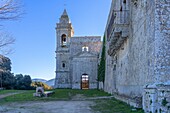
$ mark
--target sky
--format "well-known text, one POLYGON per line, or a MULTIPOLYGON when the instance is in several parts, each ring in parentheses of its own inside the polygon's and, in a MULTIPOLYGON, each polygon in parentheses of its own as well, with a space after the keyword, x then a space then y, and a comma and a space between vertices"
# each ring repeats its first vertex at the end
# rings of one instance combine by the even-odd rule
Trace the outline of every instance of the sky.
POLYGON ((30 75, 32 79, 35 78, 40 78, 48 80, 55 78, 55 70, 56 66, 55 62, 56 36, 56 30, 55 32, 56 23, 59 22, 59 19, 65 9, 66 9, 69 17, 74 28, 74 36, 103 36, 111 4, 111 0, 21 0, 22 6, 22 10, 24 13, 20 19, 16 21, 10 21, 2 23, 4 27, 3 29, 11 34, 16 40, 15 44, 12 47, 14 52, 6 56, 11 59, 12 65, 12 73, 17 74, 30 75))

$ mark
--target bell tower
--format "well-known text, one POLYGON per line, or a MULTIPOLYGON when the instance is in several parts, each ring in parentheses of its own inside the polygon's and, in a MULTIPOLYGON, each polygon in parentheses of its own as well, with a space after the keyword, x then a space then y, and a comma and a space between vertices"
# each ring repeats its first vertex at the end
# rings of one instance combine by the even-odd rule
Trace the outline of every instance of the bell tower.
POLYGON ((57 22, 56 30, 57 44, 57 50, 61 50, 69 47, 70 38, 74 35, 74 30, 70 21, 68 15, 66 11, 66 9, 65 9, 59 20, 60 20, 58 24, 57 22))
POLYGON ((69 54, 70 39, 74 34, 74 30, 71 23, 67 13, 66 9, 65 9, 59 20, 59 23, 56 24, 56 73, 55 84, 55 88, 71 88, 71 84, 70 63, 69 59, 70 53, 69 54))

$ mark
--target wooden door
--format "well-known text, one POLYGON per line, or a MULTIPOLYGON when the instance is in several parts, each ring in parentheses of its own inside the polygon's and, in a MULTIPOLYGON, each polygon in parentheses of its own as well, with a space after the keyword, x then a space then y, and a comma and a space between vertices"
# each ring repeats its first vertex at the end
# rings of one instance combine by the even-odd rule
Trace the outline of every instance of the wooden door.
POLYGON ((84 73, 81 78, 81 89, 89 89, 89 78, 87 74, 85 75, 84 73))

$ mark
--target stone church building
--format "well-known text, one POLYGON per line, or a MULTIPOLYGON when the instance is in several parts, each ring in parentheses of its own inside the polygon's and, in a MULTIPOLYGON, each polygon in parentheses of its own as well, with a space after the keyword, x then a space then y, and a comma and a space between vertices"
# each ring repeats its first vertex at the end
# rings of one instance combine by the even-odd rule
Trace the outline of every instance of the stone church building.
POLYGON ((55 88, 62 88, 83 89, 93 89, 97 88, 97 74, 98 62, 99 54, 101 47, 101 37, 99 36, 78 36, 74 37, 74 30, 67 13, 65 9, 64 11, 60 18, 59 23, 56 24, 56 73, 55 84, 55 88))
POLYGON ((110 12, 107 23, 105 32, 106 42, 106 68, 105 75, 104 90, 112 94, 117 98, 133 106, 143 108, 146 113, 170 113, 170 0, 112 0, 110 12))

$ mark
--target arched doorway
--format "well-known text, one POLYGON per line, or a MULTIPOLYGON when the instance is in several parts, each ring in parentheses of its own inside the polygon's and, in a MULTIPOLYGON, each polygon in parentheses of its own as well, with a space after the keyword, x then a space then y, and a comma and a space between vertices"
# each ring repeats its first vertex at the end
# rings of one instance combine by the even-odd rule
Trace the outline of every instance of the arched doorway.
POLYGON ((89 78, 88 74, 84 73, 83 75, 82 73, 81 80, 81 89, 89 89, 89 78))

